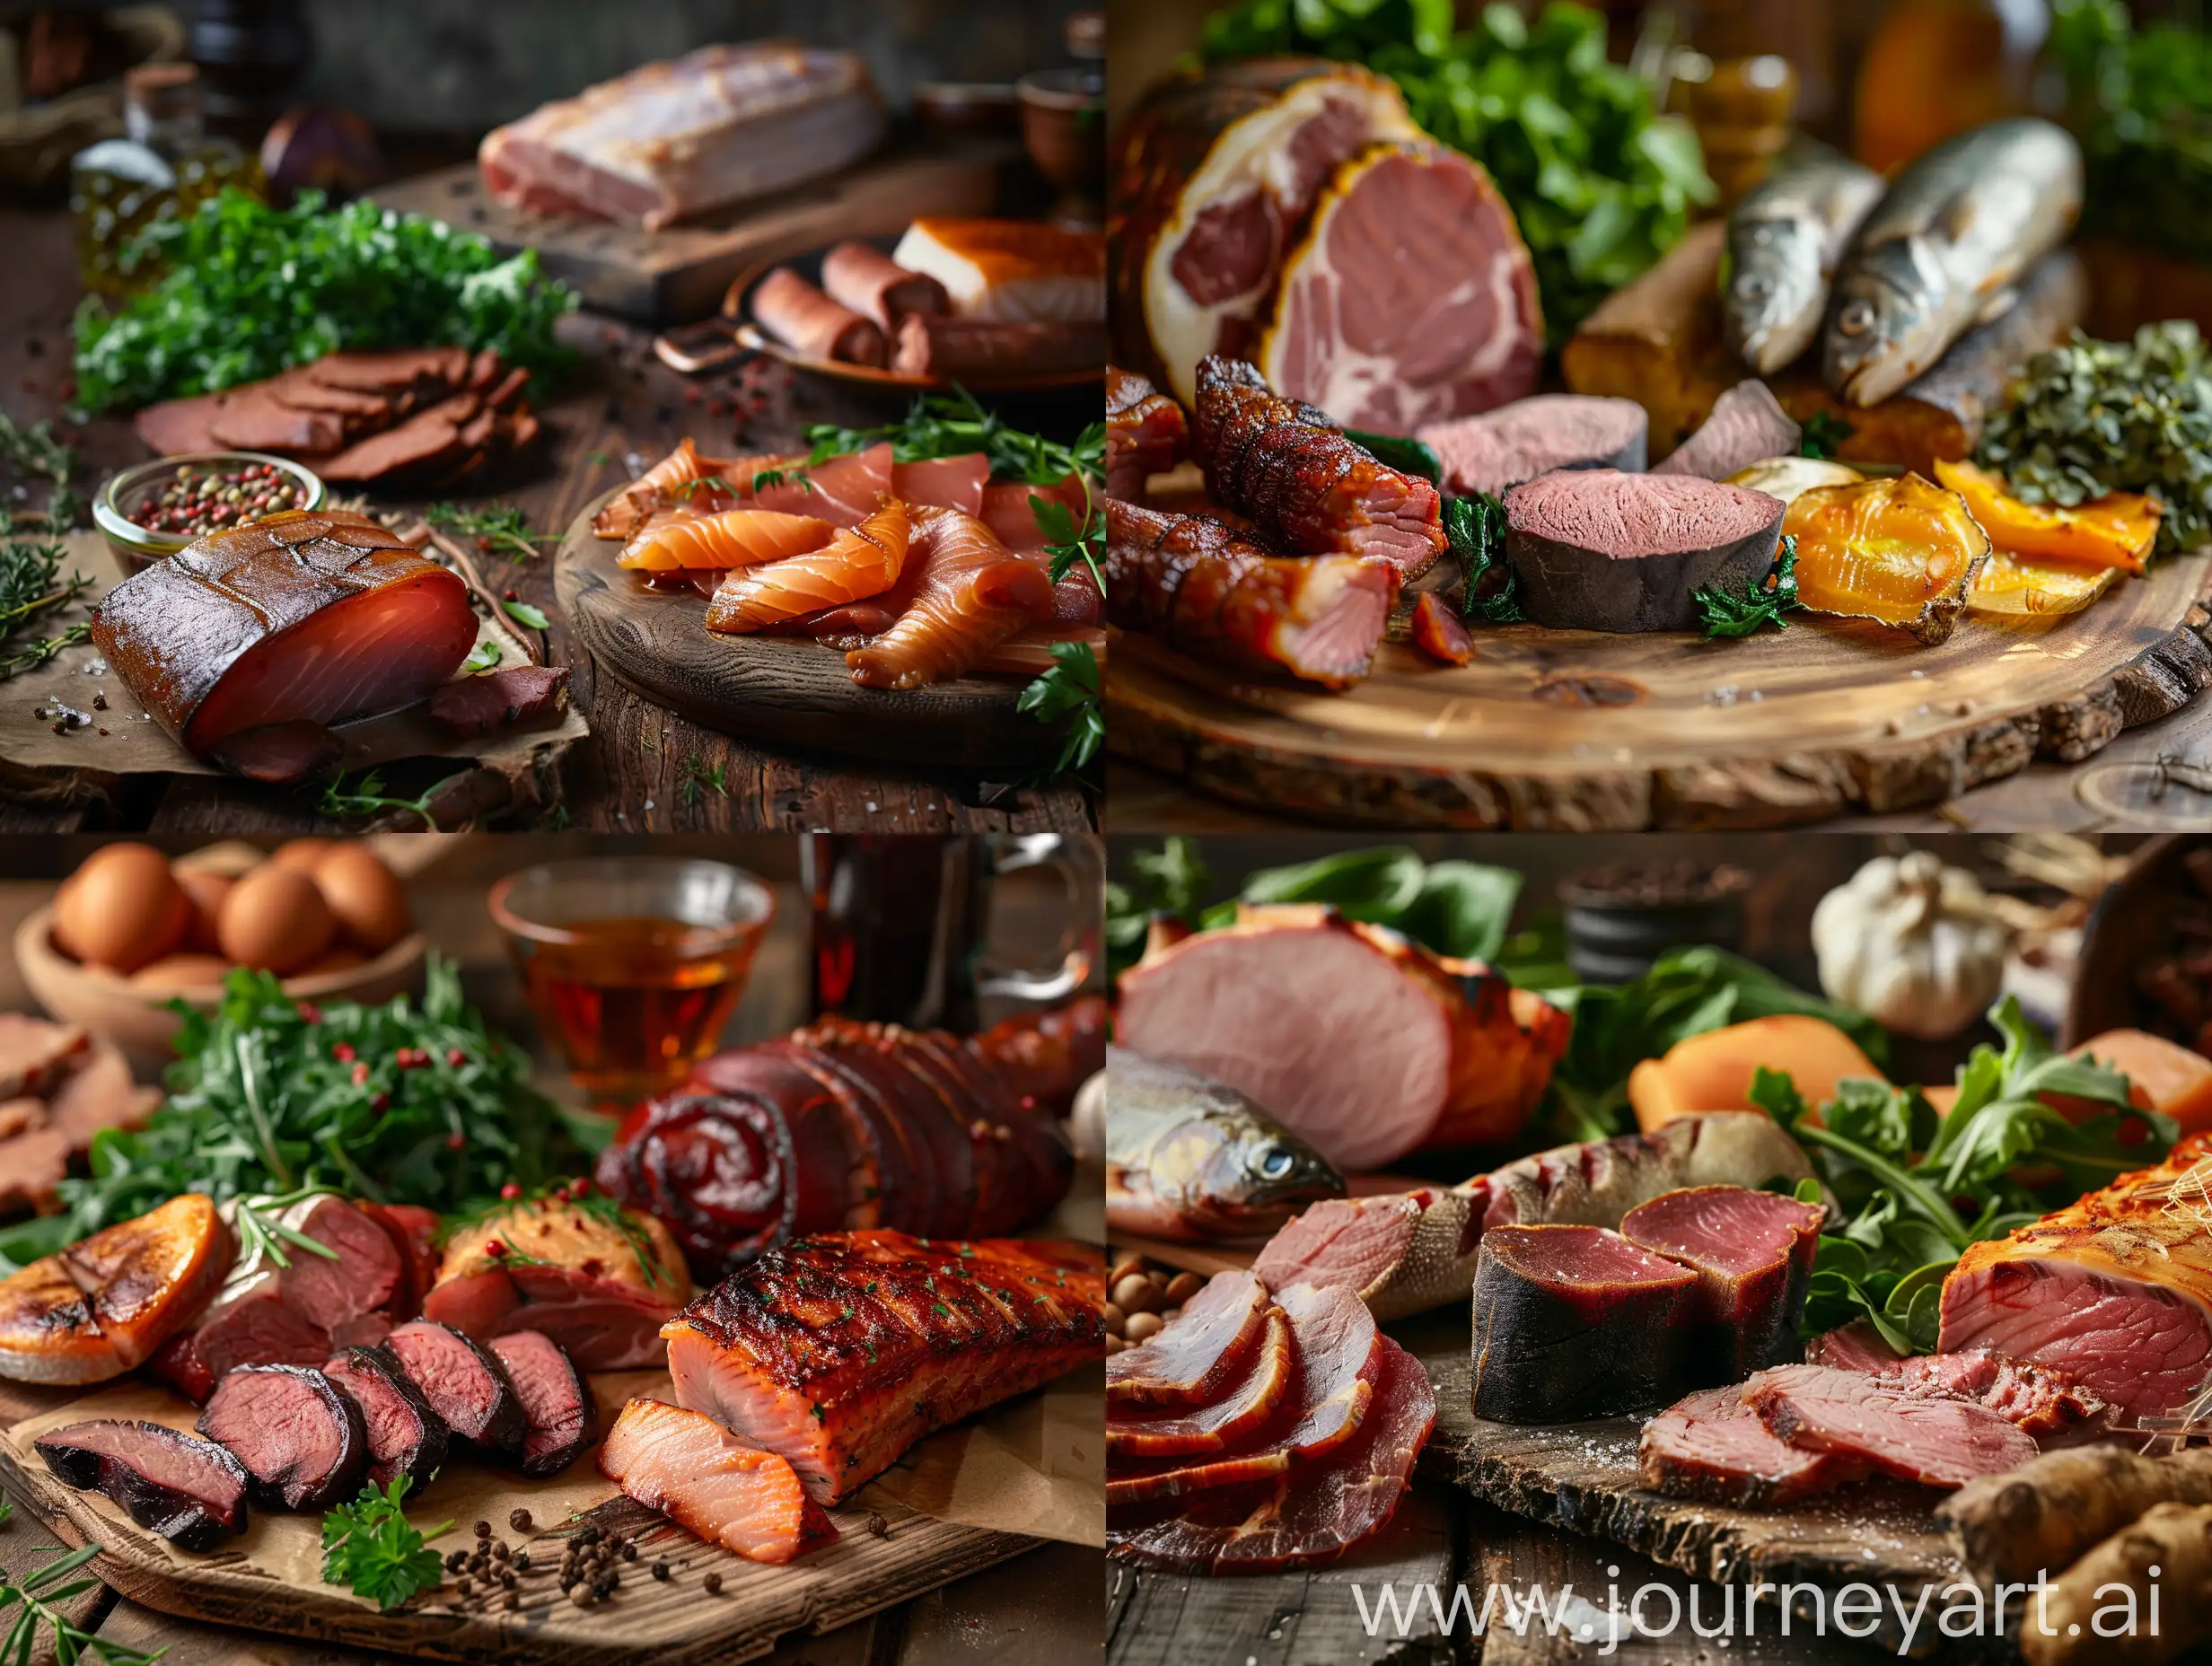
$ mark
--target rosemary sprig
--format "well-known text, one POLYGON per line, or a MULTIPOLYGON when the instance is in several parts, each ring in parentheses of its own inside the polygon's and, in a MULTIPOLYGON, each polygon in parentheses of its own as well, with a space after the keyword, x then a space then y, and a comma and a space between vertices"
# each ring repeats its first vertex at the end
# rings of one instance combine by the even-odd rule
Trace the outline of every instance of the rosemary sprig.
MULTIPOLYGON (((63 576, 66 550, 54 532, 51 522, 44 535, 30 535, 20 530, 15 515, 0 509, 0 645, 40 616, 70 605, 90 588, 93 580, 80 572, 63 576)), ((49 661, 62 649, 87 639, 90 627, 80 623, 47 638, 38 639, 0 659, 0 681, 49 661)))
POLYGON ((64 649, 89 640, 90 623, 79 622, 69 627, 56 636, 36 640, 0 659, 0 681, 4 681, 48 662, 64 649))
POLYGON ((432 526, 449 530, 475 539, 478 549, 484 553, 501 553, 518 564, 536 558, 540 543, 557 541, 554 535, 531 533, 520 511, 506 505, 496 504, 477 508, 441 502, 424 510, 424 519, 432 526))
MULTIPOLYGON (((64 1666, 72 1666, 90 1654, 111 1666, 148 1666, 167 1653, 166 1647, 150 1653, 101 1639, 77 1626, 59 1606, 97 1585, 95 1578, 68 1578, 102 1552, 103 1545, 91 1542, 50 1562, 21 1580, 0 1583, 0 1613, 21 1605, 0 1646, 0 1661, 16 1666, 28 1662, 38 1648, 41 1627, 50 1631, 52 1656, 64 1666)), ((43 1546, 37 1548, 60 1550, 59 1546, 43 1546)))
POLYGON ((260 1255, 280 1269, 289 1269, 291 1263, 281 1246, 287 1243, 324 1258, 339 1259, 338 1253, 320 1241, 286 1223, 281 1217, 286 1210, 312 1197, 336 1194, 331 1187, 306 1186, 281 1195, 256 1194, 242 1196, 236 1200, 235 1229, 240 1241, 240 1263, 249 1263, 260 1255))

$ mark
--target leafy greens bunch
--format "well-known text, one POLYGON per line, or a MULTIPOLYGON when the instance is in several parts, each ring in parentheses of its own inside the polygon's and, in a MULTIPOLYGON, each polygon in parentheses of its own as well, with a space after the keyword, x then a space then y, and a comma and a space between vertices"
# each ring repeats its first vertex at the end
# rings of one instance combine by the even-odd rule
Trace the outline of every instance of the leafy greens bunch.
POLYGON ((1471 30, 1454 33, 1454 0, 1241 0, 1207 18, 1204 53, 1214 61, 1284 53, 1308 53, 1365 64, 1399 84, 1415 121, 1430 135, 1481 162, 1497 184, 1532 255, 1551 344, 1560 344, 1606 294, 1640 275, 1682 236, 1690 206, 1716 199, 1698 142, 1687 125, 1656 116, 1648 83, 1607 58, 1604 18, 1586 6, 1552 3, 1532 23, 1506 4, 1486 4, 1471 30))
MULTIPOLYGON (((2128 1078, 2105 1065, 2058 1053, 2008 995, 1988 1014, 2005 1046, 1978 1045, 1959 1074, 1955 1102, 1942 1118, 1918 1090, 1868 1081, 1846 1081, 1816 1117, 1786 1073, 1757 1070, 1750 1095, 1801 1144, 1848 1216, 1840 1229, 1821 1239, 1803 1325, 1808 1337, 1863 1316, 1900 1353, 1930 1352, 1936 1346, 1941 1285, 1961 1254, 1974 1242, 2002 1237, 2060 1204, 2163 1157, 2179 1133, 2171 1118, 2131 1106, 2128 1078)), ((1799 1195, 1817 1201, 1819 1186, 1808 1180, 1799 1195)))
POLYGON ((555 325, 579 303, 575 292, 543 276, 534 250, 502 258, 486 240, 421 215, 396 213, 364 200, 327 210, 320 192, 302 192, 294 206, 282 209, 228 189, 188 216, 158 220, 143 234, 135 259, 161 266, 162 278, 112 314, 89 296, 75 318, 77 398, 92 411, 215 390, 267 377, 337 349, 448 346, 496 349, 506 361, 539 371, 553 370, 568 356, 555 340, 555 325))
POLYGON ((529 1188, 575 1159, 552 1105, 529 1087, 526 1056, 491 1032, 463 997, 457 966, 433 954, 420 1003, 404 995, 378 1006, 337 1002, 319 1008, 286 996, 270 974, 234 969, 213 1015, 188 1014, 178 1036, 167 1102, 138 1130, 103 1130, 91 1146, 89 1177, 62 1181, 64 1241, 137 1214, 181 1192, 200 1191, 217 1200, 324 1186, 373 1200, 422 1205, 447 1214, 481 1204, 511 1181, 529 1188))

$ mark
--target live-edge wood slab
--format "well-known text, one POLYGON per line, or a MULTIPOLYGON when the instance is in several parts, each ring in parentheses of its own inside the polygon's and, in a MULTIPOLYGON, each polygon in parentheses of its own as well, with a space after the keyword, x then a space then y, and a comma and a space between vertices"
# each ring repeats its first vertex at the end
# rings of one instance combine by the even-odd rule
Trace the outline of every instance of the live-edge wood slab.
POLYGON ((2212 549, 2167 557, 2078 614, 2030 622, 1965 617, 1949 641, 1932 649, 1879 625, 1795 614, 1788 628, 1716 643, 1678 633, 1613 635, 1522 626, 1478 631, 1473 662, 1449 668, 1407 645, 1384 645, 1371 678, 1340 695, 1291 682, 1256 680, 1196 662, 1148 636, 1118 634, 1105 671, 1109 744, 1119 755, 1238 802, 1278 813, 1386 826, 1567 831, 1767 828, 1805 823, 1858 810, 1880 814, 1931 803, 2021 771, 2035 758, 2078 763, 2129 729, 2172 715, 2212 684, 2212 549))
POLYGON ((620 544, 594 537, 589 522, 612 490, 594 501, 571 525, 557 553, 555 577, 558 604, 599 665, 646 698, 721 733, 782 747, 917 767, 1028 771, 1049 763, 1059 744, 1059 730, 1017 709, 1024 679, 973 675, 911 690, 867 689, 854 683, 842 654, 803 637, 719 635, 706 628, 707 602, 692 592, 654 591, 616 564, 620 544))
POLYGON ((1773 1587, 1759 1595, 1766 1615, 1778 1616, 1779 1586, 1814 1586, 1789 1595, 1795 1612, 1827 1611, 1845 1585, 1866 1583, 1879 1594, 1883 1612, 1870 1641, 1894 1654, 1905 1635, 1887 1588, 1895 1587, 1910 1614, 1924 1587, 1930 1592, 1909 1649, 1914 1656, 1962 1649, 1977 1657, 2011 1658, 2011 1645, 2001 1636, 1946 1640, 1935 1622, 1948 1600, 1964 1601, 1969 1577, 1931 1517, 1941 1493, 1900 1483, 1859 1484, 1786 1509, 1749 1510, 1669 1497, 1641 1485, 1635 1452, 1643 1419, 1622 1416, 1557 1425, 1515 1426, 1481 1420, 1472 1412, 1471 1361, 1465 1316, 1456 1309, 1391 1328, 1429 1372, 1438 1403, 1435 1429, 1420 1459, 1421 1471, 1499 1508, 1580 1533, 1611 1540, 1665 1566, 1742 1591, 1757 1584, 1773 1587))

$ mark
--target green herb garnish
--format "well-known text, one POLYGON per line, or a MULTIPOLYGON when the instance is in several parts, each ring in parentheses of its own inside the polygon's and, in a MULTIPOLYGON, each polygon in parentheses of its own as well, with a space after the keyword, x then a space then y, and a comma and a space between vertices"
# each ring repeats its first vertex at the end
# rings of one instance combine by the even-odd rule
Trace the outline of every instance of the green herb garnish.
POLYGON ((493 1034, 463 996, 457 966, 434 951, 427 960, 421 1000, 404 995, 375 1006, 339 1001, 317 1006, 288 997, 270 974, 234 969, 212 1015, 182 1011, 166 1102, 137 1130, 103 1129, 89 1150, 90 1176, 60 1182, 70 1241, 185 1192, 203 1192, 217 1201, 277 1193, 266 1208, 272 1212, 313 1188, 452 1212, 496 1197, 502 1184, 533 1185, 555 1165, 575 1160, 552 1106, 531 1087, 523 1050, 493 1034))
POLYGON ((478 508, 438 502, 423 512, 425 521, 434 527, 446 529, 475 539, 480 552, 505 554, 512 562, 522 563, 535 558, 540 543, 557 541, 553 535, 531 533, 520 510, 497 504, 478 508))
POLYGON ((805 466, 815 466, 833 456, 863 451, 877 443, 891 443, 896 462, 908 463, 982 452, 989 460, 992 479, 1040 486, 1053 485, 1072 474, 1103 475, 1104 424, 1091 424, 1071 445, 1010 427, 996 412, 987 410, 970 392, 957 388, 949 393, 919 395, 900 421, 865 430, 820 425, 808 428, 806 437, 812 449, 805 466))
POLYGON ((543 631, 549 628, 549 619, 543 610, 531 604, 516 600, 506 600, 501 605, 505 614, 518 624, 530 630, 543 631))
POLYGON ((725 763, 719 763, 707 767, 696 753, 687 755, 682 766, 680 789, 682 803, 695 809, 707 792, 726 798, 725 763))
POLYGON ((1801 425, 1801 439, 1798 456, 1815 460, 1832 460, 1843 443, 1857 432, 1855 425, 1830 410, 1817 411, 1801 425))
MULTIPOLYGON (((22 1579, 0 1583, 0 1613, 15 1607, 18 1610, 0 1646, 0 1661, 18 1666, 48 1651, 61 1666, 68 1666, 91 1655, 112 1666, 149 1666, 167 1653, 167 1646, 150 1653, 101 1639, 80 1627, 60 1605, 98 1585, 95 1578, 68 1579, 104 1550, 102 1544, 90 1543, 58 1557, 22 1579), (40 1627, 50 1633, 50 1641, 41 1647, 40 1627)), ((41 1546, 41 1549, 60 1549, 55 1546, 41 1546)))
POLYGON ((335 817, 374 816, 398 811, 419 817, 427 830, 436 830, 438 825, 433 806, 439 794, 448 786, 462 777, 459 775, 445 777, 415 798, 401 798, 385 795, 383 777, 379 770, 372 769, 364 773, 356 788, 347 791, 342 774, 326 784, 317 807, 321 814, 335 817))
POLYGON ((1035 715, 1040 723, 1066 724, 1061 748, 1050 772, 1058 776, 1080 771, 1096 757, 1106 738, 1100 670, 1092 645, 1080 642, 1055 642, 1049 646, 1055 665, 1031 680, 1017 699, 1017 709, 1035 715))
POLYGON ((1428 480, 1432 485, 1442 486, 1444 476, 1442 462, 1433 447, 1417 438, 1348 429, 1344 435, 1385 466, 1428 480))
POLYGON ((503 652, 497 643, 487 638, 479 644, 460 667, 460 674, 465 676, 477 674, 492 669, 499 664, 503 657, 503 652))
POLYGON ((1464 575, 1463 617, 1469 621, 1501 626, 1526 621, 1517 597, 1515 576, 1505 555, 1505 515, 1500 501, 1482 493, 1464 497, 1445 497, 1443 505, 1443 522, 1452 556, 1460 563, 1464 575))
MULTIPOLYGON (((750 478, 750 491, 756 495, 765 488, 786 484, 794 486, 805 494, 813 494, 818 489, 812 478, 800 469, 769 468, 757 470, 750 478)), ((732 489, 717 476, 711 476, 691 483, 680 490, 680 495, 688 496, 693 489, 712 484, 726 490, 732 489)))
POLYGON ((1800 606, 1796 576, 1796 540, 1793 534, 1781 538, 1776 557, 1767 574, 1734 592, 1723 587, 1698 587, 1691 593, 1700 611, 1707 640, 1749 636, 1769 623, 1778 629, 1787 628, 1786 612, 1800 606))
POLYGON ((1312 55, 1366 65, 1399 84, 1415 122, 1430 136, 1478 159, 1495 180, 1533 258, 1548 336, 1558 347, 1604 296, 1641 274, 1683 235, 1690 206, 1716 200, 1697 138, 1684 122, 1655 116, 1649 82, 1607 59, 1604 16, 1583 5, 1549 4, 1532 22, 1504 3, 1484 5, 1470 28, 1456 32, 1453 0, 1239 0, 1207 18, 1203 48, 1215 62, 1285 54, 1312 55))
POLYGON ((55 437, 52 422, 47 418, 25 426, 4 411, 0 411, 0 457, 19 477, 44 478, 50 483, 45 516, 48 530, 57 533, 72 529, 83 506, 71 487, 75 463, 75 451, 55 437))
POLYGON ((2212 364, 2196 324, 2187 320, 2144 325, 2128 345, 2094 340, 2076 333, 2069 344, 2032 355, 2013 389, 2013 402, 1989 417, 1975 460, 2004 475, 2009 493, 2025 502, 2071 507, 2118 491, 2148 493, 2164 505, 2155 547, 2160 552, 2195 548, 2212 538, 2212 364))
MULTIPOLYGON (((14 516, 0 509, 0 647, 4 645, 35 619, 74 603, 92 586, 92 579, 78 572, 62 575, 67 550, 51 531, 31 536, 19 530, 14 516)), ((49 637, 35 639, 0 658, 0 681, 46 662, 65 648, 89 638, 89 624, 79 622, 49 637)))
POLYGON ((322 1521, 323 1582, 347 1587, 386 1612, 406 1602, 421 1591, 436 1589, 443 1583, 441 1558, 426 1544, 452 1529, 452 1520, 421 1530, 407 1523, 400 1503, 413 1477, 400 1475, 382 1492, 370 1483, 354 1503, 329 1511, 322 1521))
POLYGON ((328 1186, 307 1186, 280 1196, 250 1195, 236 1198, 234 1225, 240 1246, 238 1259, 242 1265, 261 1257, 279 1268, 289 1268, 291 1263, 283 1248, 286 1243, 326 1259, 339 1259, 337 1250, 285 1223, 281 1217, 285 1210, 312 1197, 337 1194, 328 1186))
POLYGON ((188 217, 158 219, 140 238, 139 257, 159 262, 165 275, 113 314, 90 296, 75 316, 77 399, 89 410, 134 407, 259 380, 338 349, 418 346, 426 342, 496 351, 508 364, 549 372, 572 356, 555 341, 555 324, 579 302, 575 292, 544 276, 534 250, 503 258, 482 238, 424 216, 394 213, 364 199, 328 210, 320 192, 303 191, 291 209, 273 206, 227 189, 188 217))

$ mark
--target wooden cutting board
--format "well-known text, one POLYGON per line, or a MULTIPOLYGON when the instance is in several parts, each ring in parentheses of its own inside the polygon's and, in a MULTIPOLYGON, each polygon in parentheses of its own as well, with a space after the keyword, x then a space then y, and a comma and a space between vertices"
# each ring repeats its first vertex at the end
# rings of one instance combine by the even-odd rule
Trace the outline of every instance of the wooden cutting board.
POLYGON ((1049 764, 1059 745, 1059 731, 1016 709, 1025 679, 975 675, 908 691, 866 689, 853 683, 842 654, 809 640, 766 636, 729 636, 706 629, 707 601, 695 593, 651 591, 615 562, 621 545, 594 537, 589 522, 613 490, 595 500, 571 525, 556 557, 556 592, 559 604, 597 662, 642 696, 712 730, 762 743, 913 766, 1024 772, 1049 764))
MULTIPOLYGON (((1843 1586, 1864 1582, 1882 1592, 1883 1618, 1871 1641, 1894 1655, 1904 1635, 1883 1586, 1895 1585, 1910 1612, 1923 1585, 1934 1588, 1909 1650, 1914 1657, 1933 1653, 1938 1645, 2005 1659, 2013 1652, 2001 1638, 1947 1644, 1936 1630, 1936 1617, 1945 1605, 1944 1588, 1966 1575, 1931 1515, 1941 1493, 1899 1483, 1861 1484, 1786 1510, 1748 1510, 1668 1497, 1642 1486, 1635 1462, 1640 1420, 1624 1416, 1550 1426, 1515 1426, 1478 1419, 1471 1410, 1471 1362, 1467 1313, 1453 1308, 1390 1329, 1421 1361, 1435 1390, 1436 1425, 1419 1462, 1423 1471, 1499 1508, 1622 1545, 1666 1566, 1739 1590, 1758 1583, 1819 1586, 1828 1605, 1843 1586)), ((1763 1599, 1762 1631, 1778 1624, 1772 1592, 1763 1599)), ((1814 1604, 1812 1592, 1794 1592, 1792 1605, 1802 1614, 1814 1604)), ((1602 1609, 1605 1593, 1593 1591, 1587 1599, 1602 1609)))
MULTIPOLYGON (((90 1570, 126 1596, 163 1614, 453 1661, 543 1663, 547 1666, 704 1666, 756 1659, 793 1632, 822 1633, 1036 1547, 1040 1539, 919 1515, 872 1485, 830 1515, 840 1534, 836 1543, 779 1568, 747 1561, 701 1540, 625 1497, 598 1474, 589 1453, 563 1475, 538 1483, 459 1459, 437 1477, 408 1518, 425 1529, 450 1516, 456 1525, 431 1548, 474 1548, 473 1521, 488 1519, 497 1537, 531 1554, 531 1569, 518 1577, 519 1609, 510 1613, 478 1593, 462 1599, 452 1575, 436 1595, 388 1613, 319 1578, 319 1516, 250 1509, 249 1530, 206 1556, 182 1552, 136 1524, 104 1495, 77 1492, 55 1479, 22 1438, 83 1416, 145 1416, 189 1431, 197 1407, 155 1386, 126 1381, 87 1390, 45 1390, 0 1384, 0 1474, 41 1525, 65 1545, 101 1544, 90 1570), (557 1583, 564 1539, 585 1523, 636 1539, 639 1552, 613 1598, 579 1609, 557 1583), (512 1530, 508 1513, 519 1504, 533 1513, 531 1530, 512 1530), (652 1579, 648 1568, 662 1556, 672 1564, 669 1581, 652 1579), (704 1589, 708 1572, 723 1582, 715 1594, 704 1589), (871 1515, 883 1519, 883 1535, 870 1532, 871 1515)), ((664 1372, 594 1376, 603 1426, 634 1391, 672 1398, 664 1372)))
POLYGON ((650 324, 682 321, 714 312, 731 281, 750 266, 847 238, 897 234, 917 216, 987 215, 997 206, 1002 174, 1022 153, 1012 137, 923 144, 896 136, 888 146, 847 171, 653 232, 633 225, 517 209, 491 197, 474 163, 461 164, 383 187, 373 195, 384 207, 419 213, 487 237, 503 252, 533 247, 548 274, 576 287, 587 305, 650 324))
POLYGON ((2172 715, 2212 683, 2212 549, 2163 559, 2144 580, 2125 580, 2084 612, 2020 625, 1966 618, 1947 643, 1930 649, 1873 624, 1796 615, 1788 629, 1718 644, 1679 635, 1555 631, 1532 625, 1478 631, 1476 660, 1463 668, 1441 665, 1409 645, 1384 645, 1370 679, 1341 695, 1291 683, 1256 682, 1192 660, 1155 639, 1124 631, 1114 637, 1105 680, 1110 746, 1135 761, 1257 810, 1388 826, 1565 831, 1762 828, 1806 823, 1857 809, 1878 814, 1932 803, 2021 770, 2034 758, 2079 762, 2129 729, 2172 715))

